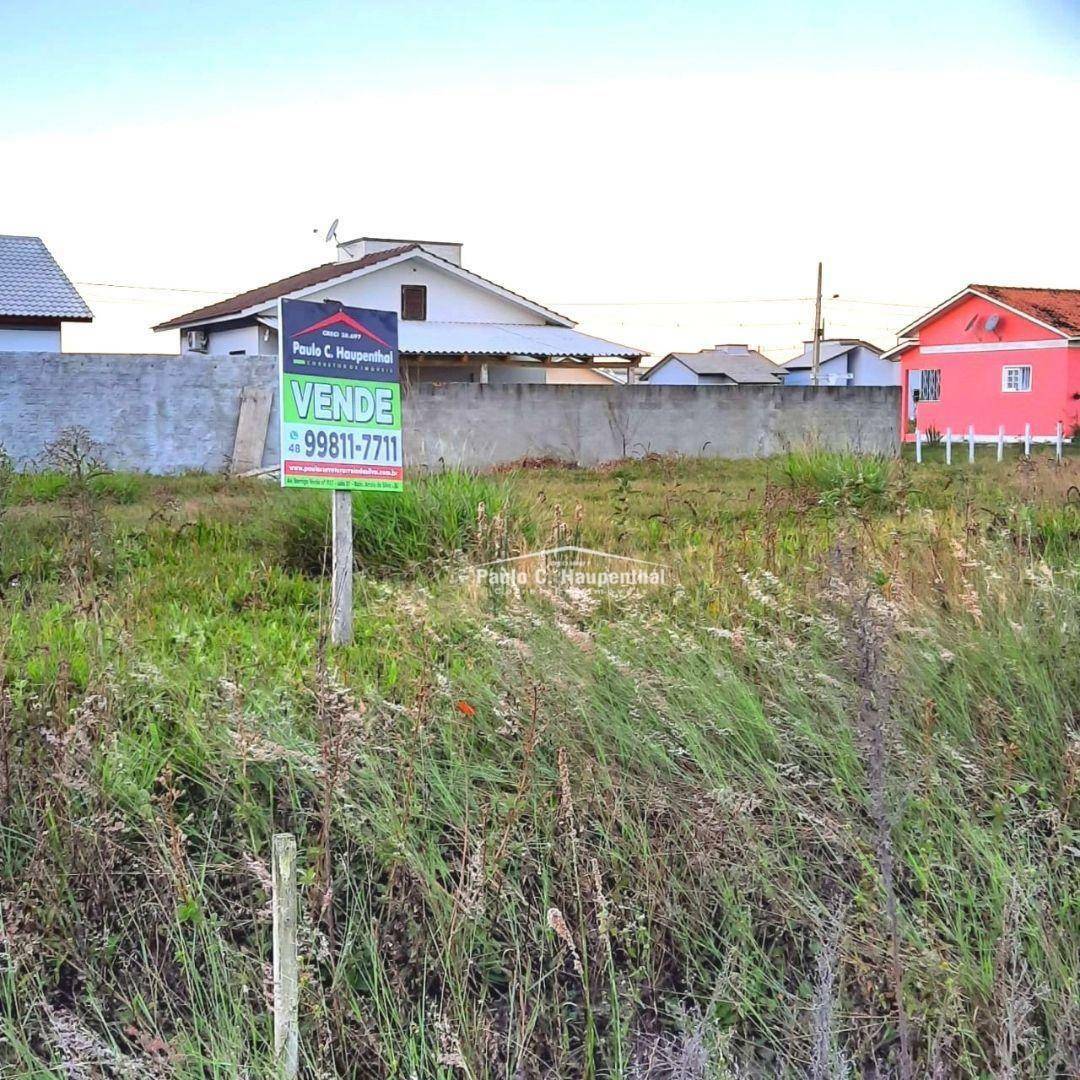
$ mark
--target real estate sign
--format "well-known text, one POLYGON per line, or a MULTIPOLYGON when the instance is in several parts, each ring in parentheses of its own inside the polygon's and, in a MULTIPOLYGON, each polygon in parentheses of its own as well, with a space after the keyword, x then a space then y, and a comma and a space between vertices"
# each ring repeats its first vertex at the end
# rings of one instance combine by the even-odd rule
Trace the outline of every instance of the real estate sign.
POLYGON ((403 477, 402 430, 396 313, 347 307, 335 302, 315 302, 279 300, 279 392, 281 431, 281 484, 286 487, 368 490, 402 490, 403 477))

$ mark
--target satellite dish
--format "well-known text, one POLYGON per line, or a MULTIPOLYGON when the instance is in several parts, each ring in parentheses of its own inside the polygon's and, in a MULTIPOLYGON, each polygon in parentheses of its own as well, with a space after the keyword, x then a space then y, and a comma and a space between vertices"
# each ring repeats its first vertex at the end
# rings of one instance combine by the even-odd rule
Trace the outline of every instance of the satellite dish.
POLYGON ((968 321, 964 328, 964 332, 970 332, 974 326, 978 319, 978 315, 974 314, 968 321))
POLYGON ((985 326, 986 331, 993 332, 998 329, 1002 321, 1001 317, 997 314, 992 314, 986 319, 985 326))
POLYGON ((339 218, 335 218, 332 222, 326 233, 324 240, 328 243, 336 239, 337 229, 339 222, 339 218))

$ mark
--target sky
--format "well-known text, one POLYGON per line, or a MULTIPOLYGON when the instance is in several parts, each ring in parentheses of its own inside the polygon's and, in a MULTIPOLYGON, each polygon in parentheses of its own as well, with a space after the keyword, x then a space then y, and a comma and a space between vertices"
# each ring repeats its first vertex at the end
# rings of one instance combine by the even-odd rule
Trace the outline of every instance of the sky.
POLYGON ((824 261, 826 333, 888 344, 919 313, 970 282, 1080 287, 1080 140, 1080 0, 910 0, 906 3, 679 0, 446 2, 74 3, 0 1, 0 233, 42 235, 96 313, 94 324, 66 328, 63 347, 76 351, 176 351, 178 337, 149 331, 154 322, 335 257, 322 238, 332 218, 341 218, 340 234, 462 241, 465 266, 579 320, 582 329, 659 354, 734 341, 760 347, 778 361, 794 355, 810 332, 816 261, 824 261))

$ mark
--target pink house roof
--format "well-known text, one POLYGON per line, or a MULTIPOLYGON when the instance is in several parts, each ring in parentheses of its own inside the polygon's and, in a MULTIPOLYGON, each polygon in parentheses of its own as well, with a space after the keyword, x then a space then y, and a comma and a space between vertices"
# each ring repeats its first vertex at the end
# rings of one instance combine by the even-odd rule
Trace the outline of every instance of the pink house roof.
POLYGON ((1080 289, 1061 289, 980 285, 970 285, 969 289, 999 302, 1067 336, 1080 336, 1080 289))
POLYGON ((921 316, 898 332, 898 345, 882 354, 883 359, 897 360, 902 353, 918 346, 917 331, 922 327, 970 296, 978 296, 1001 305, 1067 338, 1080 338, 1080 289, 1059 289, 971 284, 921 316))

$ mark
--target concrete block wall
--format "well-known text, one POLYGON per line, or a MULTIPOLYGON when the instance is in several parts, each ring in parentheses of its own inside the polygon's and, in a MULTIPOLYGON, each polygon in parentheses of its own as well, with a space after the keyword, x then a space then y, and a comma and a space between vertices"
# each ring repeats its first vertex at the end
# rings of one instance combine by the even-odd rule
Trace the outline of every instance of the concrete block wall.
POLYGON ((817 388, 772 386, 716 387, 658 386, 481 386, 450 384, 443 387, 418 387, 412 391, 405 413, 407 462, 435 464, 440 461, 473 466, 516 460, 524 456, 549 456, 585 464, 650 453, 729 458, 769 456, 811 440, 829 448, 894 453, 900 448, 897 427, 898 391, 895 387, 817 388))
MULTIPOLYGON (((118 354, 0 353, 0 442, 19 465, 34 459, 62 428, 77 425, 86 428, 103 447, 103 457, 112 468, 161 474, 192 470, 213 472, 225 469, 233 448, 242 388, 246 385, 277 387, 276 361, 273 357, 179 356, 118 354)), ((271 422, 273 445, 266 452, 277 454, 277 426, 271 422)))
MULTIPOLYGON (((770 455, 811 440, 831 448, 892 453, 898 451, 899 390, 894 387, 705 387, 445 384, 412 386, 404 406, 406 465, 483 467, 541 455, 586 464, 649 453, 735 458, 770 455)), ((0 442, 20 465, 30 464, 63 428, 77 424, 89 430, 112 468, 163 474, 192 470, 219 471, 227 468, 235 436, 240 398, 244 386, 277 389, 276 361, 273 357, 185 356, 111 354, 0 353, 0 442)), ((262 464, 269 466, 279 459, 275 400, 262 464)))

